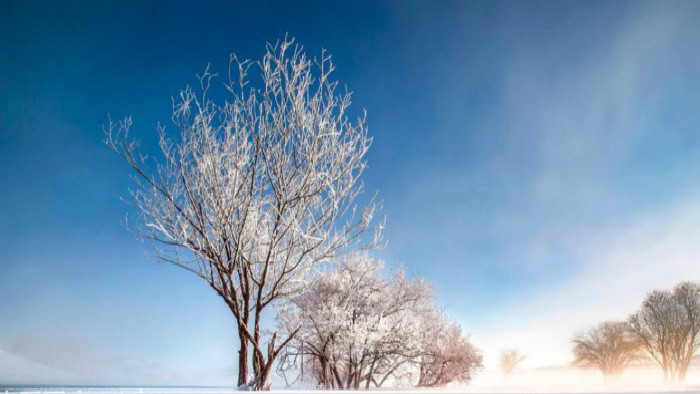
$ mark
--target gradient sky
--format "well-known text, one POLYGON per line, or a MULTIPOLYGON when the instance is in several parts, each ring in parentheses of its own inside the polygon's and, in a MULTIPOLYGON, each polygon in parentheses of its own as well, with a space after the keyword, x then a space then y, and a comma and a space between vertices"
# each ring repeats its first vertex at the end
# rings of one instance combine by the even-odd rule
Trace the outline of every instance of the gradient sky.
POLYGON ((131 208, 120 200, 129 186, 128 167, 103 145, 100 127, 109 112, 116 116, 133 114, 135 134, 150 151, 156 142, 155 122, 169 122, 170 98, 208 64, 224 73, 230 51, 249 58, 259 58, 266 42, 291 34, 313 55, 328 48, 337 66, 335 77, 354 91, 355 109, 365 108, 374 140, 364 181, 384 199, 388 247, 379 253, 390 268, 402 262, 411 274, 434 282, 440 302, 483 350, 487 369, 493 368, 499 349, 516 346, 528 354, 527 369, 570 362, 569 339, 574 331, 605 319, 626 318, 650 289, 669 287, 682 279, 700 280, 700 23, 700 2, 338 2, 207 2, 45 2, 3 1, 0 10, 0 383, 167 384, 231 384, 237 344, 231 315, 207 286, 186 272, 154 262, 144 254, 146 247, 125 230, 122 222, 131 208))

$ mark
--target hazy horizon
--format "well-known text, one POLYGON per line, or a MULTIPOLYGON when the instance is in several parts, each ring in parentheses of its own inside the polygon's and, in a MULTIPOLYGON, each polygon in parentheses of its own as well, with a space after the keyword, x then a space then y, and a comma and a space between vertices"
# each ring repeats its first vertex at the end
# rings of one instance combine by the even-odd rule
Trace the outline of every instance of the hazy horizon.
POLYGON ((0 259, 0 382, 139 385, 167 382, 208 385, 234 384, 237 344, 233 318, 211 289, 183 270, 157 263, 123 223, 136 210, 119 199, 128 195, 130 169, 104 145, 101 127, 108 115, 134 115, 134 133, 150 155, 157 149, 156 124, 170 122, 171 98, 211 62, 212 70, 224 76, 231 51, 243 58, 259 58, 266 43, 291 35, 313 56, 326 48, 336 63, 335 77, 353 92, 353 112, 366 109, 369 133, 373 138, 363 179, 366 189, 383 200, 387 246, 377 253, 388 269, 403 265, 410 277, 423 277, 434 285, 437 301, 483 353, 486 378, 496 372, 500 350, 515 347, 527 355, 520 371, 571 364, 571 335, 606 320, 623 320, 636 311, 649 290, 669 289, 682 280, 700 279, 700 2, 260 2, 167 3, 115 2, 41 3, 6 1, 0 5, 0 259))

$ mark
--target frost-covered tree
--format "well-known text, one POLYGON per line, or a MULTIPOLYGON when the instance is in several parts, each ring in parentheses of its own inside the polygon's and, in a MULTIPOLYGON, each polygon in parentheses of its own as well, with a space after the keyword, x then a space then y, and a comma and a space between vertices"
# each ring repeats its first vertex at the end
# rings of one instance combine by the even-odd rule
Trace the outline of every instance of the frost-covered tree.
POLYGON ((482 368, 482 355, 469 340, 469 336, 463 334, 460 326, 456 323, 449 321, 440 311, 434 311, 423 316, 422 330, 423 336, 421 354, 417 361, 419 369, 417 387, 440 387, 452 382, 468 383, 477 371, 482 368))
POLYGON ((136 183, 131 195, 140 218, 140 235, 154 242, 156 257, 193 273, 205 281, 224 301, 234 316, 240 341, 238 385, 256 389, 266 388, 273 363, 300 328, 291 326, 284 334, 261 329, 261 319, 278 301, 294 296, 306 287, 312 267, 356 247, 371 246, 379 242, 379 226, 371 225, 377 206, 372 198, 358 205, 358 196, 364 191, 360 178, 366 166, 364 157, 371 143, 363 116, 354 121, 348 120, 351 93, 339 93, 335 82, 329 78, 334 68, 329 57, 322 53, 319 60, 308 58, 300 47, 287 38, 278 44, 267 46, 265 55, 258 62, 242 61, 232 54, 226 86, 228 99, 214 101, 213 97, 226 97, 210 90, 216 75, 207 70, 199 78, 199 90, 187 86, 173 102, 172 121, 177 132, 170 134, 159 124, 161 156, 151 161, 137 151, 138 143, 130 137, 131 117, 105 126, 106 143, 134 169, 136 183), (249 364, 254 370, 249 380, 249 364))
POLYGON ((431 288, 424 281, 406 279, 403 270, 395 270, 389 278, 381 278, 382 263, 365 254, 356 254, 337 263, 334 268, 318 276, 305 292, 299 295, 281 317, 281 325, 286 326, 301 322, 302 329, 288 348, 279 366, 283 374, 291 369, 301 378, 326 389, 336 389, 381 387, 388 382, 397 385, 416 385, 416 374, 422 386, 442 385, 455 380, 467 381, 480 361, 480 356, 456 326, 448 323, 432 304, 431 288))
POLYGON ((516 349, 506 349, 501 351, 499 363, 499 366, 506 380, 510 374, 526 359, 526 356, 516 349))
POLYGON ((389 280, 379 276, 383 264, 364 253, 356 253, 336 263, 333 268, 317 276, 305 291, 295 298, 284 313, 280 314, 280 323, 288 332, 301 323, 301 329, 285 354, 280 365, 281 372, 298 366, 301 379, 308 378, 322 388, 338 389, 380 386, 420 351, 419 330, 420 320, 416 316, 429 306, 431 290, 423 281, 406 279, 402 270, 395 270, 389 280))
POLYGON ((648 294, 642 305, 641 309, 630 317, 629 322, 631 328, 647 353, 652 358, 661 366, 666 380, 672 380, 683 381, 692 358, 700 345, 700 283, 694 282, 681 282, 672 291, 662 290, 655 290, 648 294))
POLYGON ((584 367, 594 367, 600 369, 606 379, 617 376, 631 363, 641 359, 641 344, 625 322, 604 322, 587 331, 576 334, 572 340, 574 357, 573 365, 584 367))

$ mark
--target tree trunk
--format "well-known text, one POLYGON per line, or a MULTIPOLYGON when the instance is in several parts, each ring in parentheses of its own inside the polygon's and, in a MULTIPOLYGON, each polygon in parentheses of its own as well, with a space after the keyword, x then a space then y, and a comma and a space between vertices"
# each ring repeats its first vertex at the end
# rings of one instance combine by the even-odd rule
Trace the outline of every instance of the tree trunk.
POLYGON ((419 387, 423 387, 425 383, 425 378, 424 361, 422 355, 421 357, 419 371, 419 379, 417 385, 419 387))
MULTIPOLYGON (((262 390, 269 390, 269 384, 268 382, 270 374, 272 370, 275 358, 275 347, 276 333, 273 333, 271 338, 267 345, 267 361, 266 361, 259 347, 254 346, 253 355, 254 381, 254 385, 253 389, 257 391, 262 390)), ((256 341, 260 339, 259 330, 259 320, 256 319, 255 333, 256 341)))
POLYGON ((365 387, 366 391, 367 390, 371 387, 370 386, 371 379, 374 373, 374 369, 376 362, 376 357, 375 360, 372 361, 369 372, 367 376, 365 387))
POLYGON ((259 376, 256 377, 257 380, 255 390, 265 390, 265 391, 269 390, 269 384, 268 380, 272 369, 272 362, 264 364, 259 372, 259 376))
POLYGON ((238 364, 238 388, 247 385, 248 381, 248 340, 241 334, 239 334, 240 346, 238 353, 239 353, 238 364))

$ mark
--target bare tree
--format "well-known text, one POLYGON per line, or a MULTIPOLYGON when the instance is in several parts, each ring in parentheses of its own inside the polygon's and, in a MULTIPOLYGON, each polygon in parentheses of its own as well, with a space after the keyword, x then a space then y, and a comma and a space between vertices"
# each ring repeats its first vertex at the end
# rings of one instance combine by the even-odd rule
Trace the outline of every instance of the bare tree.
POLYGON ((639 311, 631 316, 629 320, 630 326, 645 350, 661 367, 666 380, 672 380, 683 381, 692 358, 700 345, 700 284, 693 282, 681 282, 671 291, 663 291, 657 290, 648 294, 639 311))
POLYGON ((473 378, 476 371, 482 368, 482 357, 480 353, 469 340, 469 336, 463 334, 461 328, 457 323, 448 321, 442 314, 433 313, 429 321, 425 321, 422 328, 428 334, 424 336, 422 353, 419 359, 419 377, 417 387, 439 387, 455 381, 464 383, 468 382, 473 378))
POLYGON ((508 349, 501 351, 499 365, 502 372, 506 379, 520 364, 520 363, 526 359, 526 356, 522 354, 519 350, 515 349, 508 349))
POLYGON ((364 157, 371 143, 366 131, 364 117, 351 122, 346 115, 350 102, 350 93, 338 93, 330 75, 334 67, 324 52, 319 60, 308 59, 302 49, 286 39, 280 43, 267 46, 265 55, 259 62, 241 61, 232 54, 226 85, 230 99, 217 103, 211 99, 210 88, 215 76, 207 69, 199 79, 199 93, 187 86, 173 102, 172 120, 177 130, 175 138, 168 137, 164 126, 159 125, 161 157, 152 161, 137 153, 138 143, 129 136, 131 118, 105 126, 106 141, 135 171, 136 185, 131 195, 140 217, 140 235, 153 242, 157 258, 187 270, 201 278, 224 300, 235 318, 240 343, 238 385, 257 389, 266 389, 274 360, 297 333, 298 326, 279 337, 279 333, 261 330, 262 316, 280 300, 293 296, 306 287, 311 269, 320 263, 354 248, 374 246, 379 242, 380 226, 370 226, 378 205, 371 199, 359 207, 357 198, 364 190, 359 178, 366 166, 364 157), (253 379, 248 381, 249 347, 252 352, 253 379), (257 70, 259 78, 249 78, 249 70, 257 70), (365 235, 374 228, 374 237, 365 235))
POLYGON ((629 364, 643 358, 641 354, 641 344, 625 322, 604 322, 592 328, 586 332, 582 332, 575 335, 572 341, 575 360, 572 364, 583 367, 595 367, 600 369, 606 379, 617 376, 622 373, 629 364))
POLYGON ((402 372, 420 352, 420 330, 422 321, 420 317, 428 307, 432 291, 423 280, 407 280, 402 270, 395 270, 389 280, 380 277, 382 263, 363 253, 358 253, 338 262, 335 268, 319 275, 304 292, 294 299, 285 312, 279 315, 280 324, 289 331, 301 323, 301 329, 295 339, 283 354, 278 368, 283 375, 292 370, 300 379, 309 379, 318 386, 328 389, 355 389, 372 385, 379 387, 402 372))

